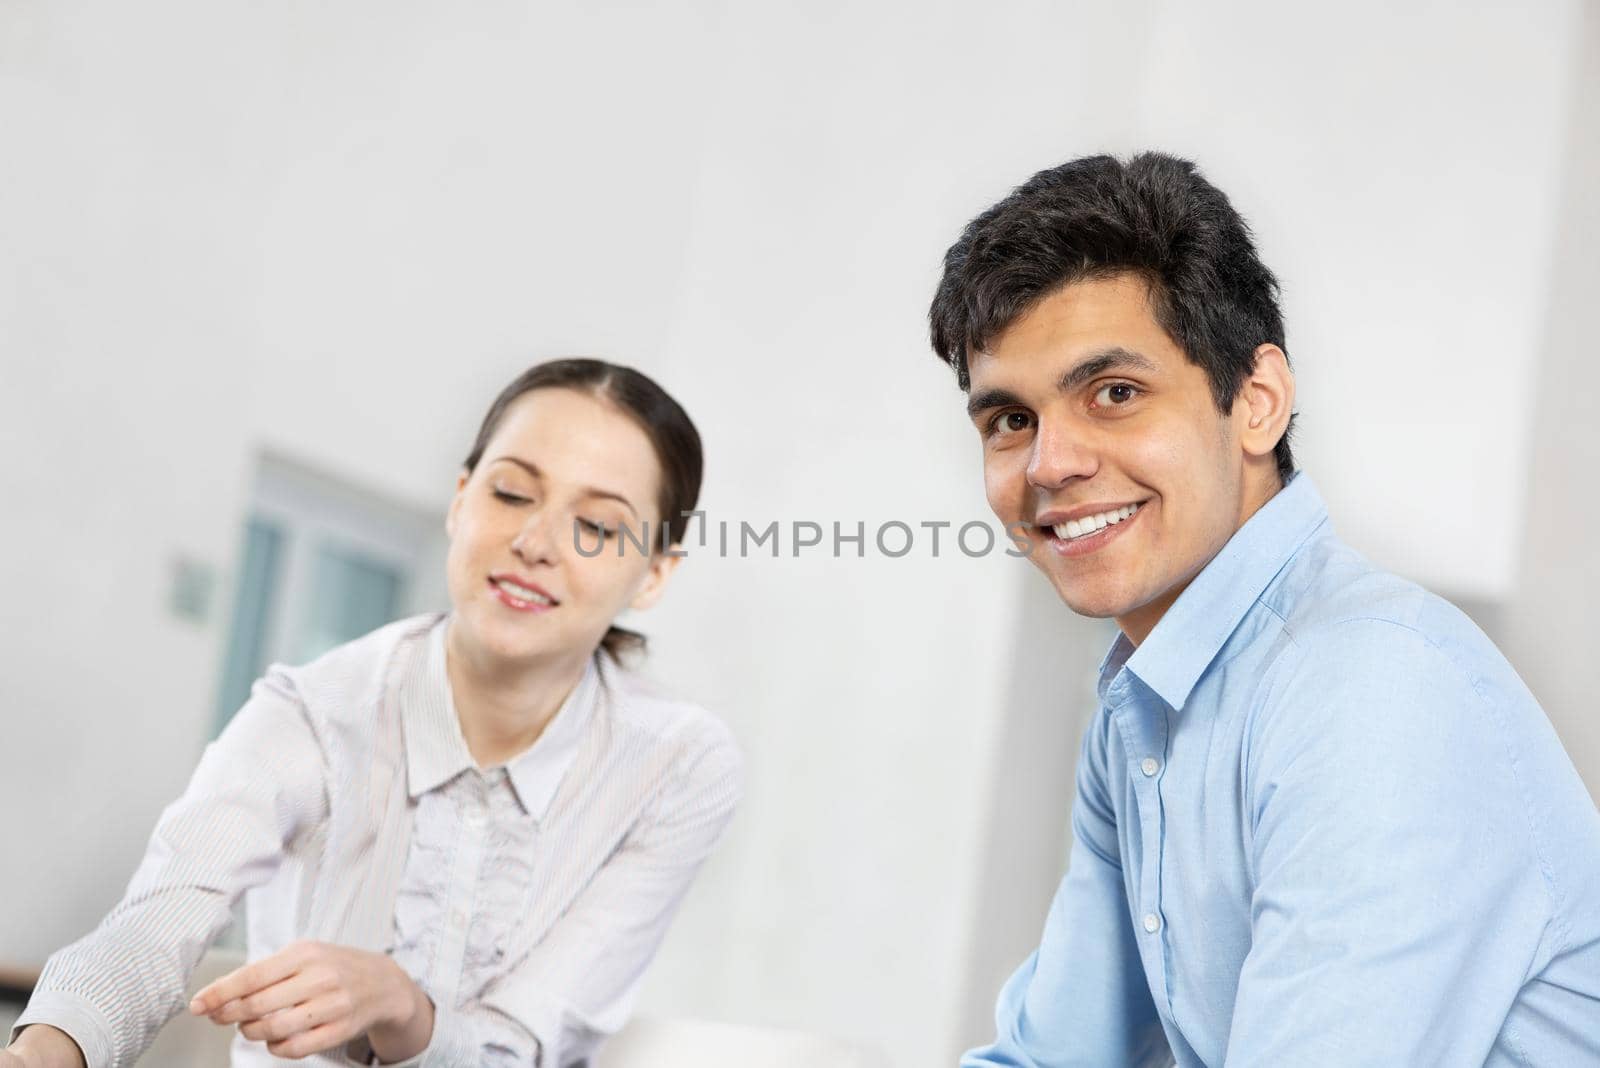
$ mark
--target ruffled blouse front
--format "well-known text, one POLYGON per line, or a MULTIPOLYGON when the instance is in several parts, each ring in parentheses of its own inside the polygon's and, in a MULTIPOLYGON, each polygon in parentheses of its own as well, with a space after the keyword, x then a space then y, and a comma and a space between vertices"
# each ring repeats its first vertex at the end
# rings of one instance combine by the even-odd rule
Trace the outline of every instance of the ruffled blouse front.
MULTIPOLYGON (((479 999, 485 987, 503 971, 538 882, 534 865, 541 818, 572 761, 591 714, 598 679, 593 663, 535 744, 506 765, 483 769, 475 764, 462 734, 449 689, 445 647, 446 621, 441 621, 426 638, 426 655, 417 657, 403 690, 402 718, 407 750, 408 789, 414 804, 411 840, 394 907, 394 944, 391 954, 438 1006, 479 999)), ((522 1029, 508 1021, 501 1034, 479 1034, 478 1043, 488 1047, 489 1063, 531 1063, 534 1050, 522 1029)))

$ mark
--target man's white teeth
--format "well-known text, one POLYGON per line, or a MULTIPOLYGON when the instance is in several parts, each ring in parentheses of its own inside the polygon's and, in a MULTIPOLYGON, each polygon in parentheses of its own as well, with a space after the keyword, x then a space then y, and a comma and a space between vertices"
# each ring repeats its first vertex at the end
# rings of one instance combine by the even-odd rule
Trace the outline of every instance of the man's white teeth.
POLYGON ((1057 537, 1068 540, 1074 539, 1094 533, 1108 525, 1114 525, 1132 516, 1141 505, 1133 504, 1108 512, 1055 525, 1053 529, 1057 537))
POLYGON ((498 580, 496 585, 511 596, 519 600, 534 602, 548 605, 553 603, 549 598, 539 593, 516 584, 507 580, 498 580))

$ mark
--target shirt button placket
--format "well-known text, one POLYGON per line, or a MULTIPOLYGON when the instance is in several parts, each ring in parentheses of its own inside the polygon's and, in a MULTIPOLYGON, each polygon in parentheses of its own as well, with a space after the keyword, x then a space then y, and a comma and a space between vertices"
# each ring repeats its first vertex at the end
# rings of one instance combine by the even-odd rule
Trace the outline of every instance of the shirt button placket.
MULTIPOLYGON (((1163 930, 1159 885, 1164 821, 1161 812, 1159 775, 1163 768, 1162 760, 1155 754, 1164 748, 1159 729, 1148 717, 1140 721, 1140 727, 1132 753, 1144 753, 1135 763, 1138 773, 1134 781, 1145 832, 1145 845, 1141 878, 1141 904, 1145 907, 1137 922, 1147 935, 1156 936, 1163 930)), ((1164 956, 1159 949, 1153 949, 1155 966, 1164 972, 1164 956)))
MULTIPOLYGON (((1137 700, 1128 700, 1117 709, 1137 812, 1142 840, 1137 902, 1140 907, 1135 914, 1135 926, 1153 937, 1161 931, 1159 880, 1164 827, 1160 809, 1159 782, 1156 778, 1163 765, 1154 754, 1165 750, 1163 734, 1154 722, 1152 710, 1142 706, 1137 700)), ((1157 940, 1145 946, 1143 958, 1153 980, 1165 984, 1165 960, 1157 940)))
POLYGON ((487 799, 481 776, 469 772, 462 793, 462 832, 448 888, 447 926, 441 939, 441 952, 435 994, 448 1005, 454 1006, 461 979, 470 924, 471 908, 476 895, 484 857, 487 822, 487 799))

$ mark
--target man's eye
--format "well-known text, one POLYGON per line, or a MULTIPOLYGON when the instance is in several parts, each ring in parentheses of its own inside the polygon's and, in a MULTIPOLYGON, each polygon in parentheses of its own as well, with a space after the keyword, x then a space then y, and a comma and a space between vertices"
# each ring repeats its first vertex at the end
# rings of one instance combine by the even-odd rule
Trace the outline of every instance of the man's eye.
POLYGON ((988 431, 990 435, 1000 435, 1024 431, 1031 426, 1031 417, 1027 412, 1013 410, 1000 413, 988 423, 988 431))
POLYGON ((528 503, 529 498, 501 489, 497 487, 492 489, 492 493, 495 498, 504 503, 514 505, 528 503))
POLYGON ((1124 406, 1134 399, 1140 391, 1137 387, 1127 383, 1110 383, 1100 388, 1095 395, 1096 403, 1106 407, 1124 406))

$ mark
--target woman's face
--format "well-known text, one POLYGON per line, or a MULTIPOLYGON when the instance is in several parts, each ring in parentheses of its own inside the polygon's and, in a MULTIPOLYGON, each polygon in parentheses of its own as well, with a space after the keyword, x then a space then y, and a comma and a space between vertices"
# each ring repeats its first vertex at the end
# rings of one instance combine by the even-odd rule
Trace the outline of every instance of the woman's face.
POLYGON ((679 558, 661 552, 659 501, 661 471, 647 432, 608 401, 568 388, 540 388, 519 397, 507 410, 474 471, 463 474, 448 512, 448 583, 459 637, 476 658, 513 663, 592 653, 617 615, 626 608, 645 609, 655 602, 679 558), (624 529, 656 551, 644 551, 619 533, 624 529))

